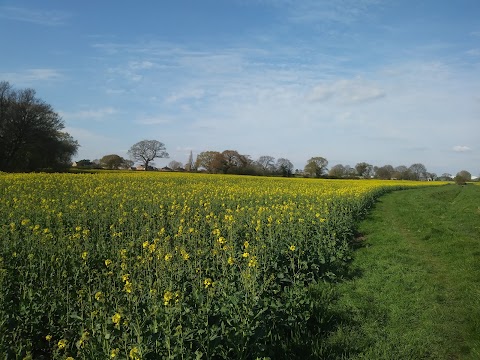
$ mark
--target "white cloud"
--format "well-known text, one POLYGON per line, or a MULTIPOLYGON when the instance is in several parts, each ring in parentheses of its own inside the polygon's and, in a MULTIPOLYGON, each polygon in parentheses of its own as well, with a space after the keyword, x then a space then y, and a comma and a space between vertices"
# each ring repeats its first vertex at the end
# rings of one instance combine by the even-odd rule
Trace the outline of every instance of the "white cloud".
POLYGON ((133 61, 129 63, 129 67, 134 70, 141 70, 150 69, 154 67, 154 63, 153 63, 149 61, 133 61))
POLYGON ((467 146, 465 146, 457 145, 457 146, 452 147, 453 151, 458 152, 467 152, 471 151, 471 148, 467 146))
POLYGON ((289 4, 293 4, 290 8, 290 20, 294 22, 311 23, 316 23, 320 21, 344 24, 349 24, 356 21, 360 18, 364 18, 370 16, 369 9, 374 5, 378 4, 379 1, 375 0, 345 0, 337 1, 333 0, 327 1, 308 0, 304 1, 294 1, 289 4))
POLYGON ((325 101, 330 99, 334 99, 343 103, 359 103, 378 99, 385 96, 387 94, 378 87, 363 80, 359 79, 348 80, 342 79, 331 83, 322 84, 315 86, 308 96, 308 100, 315 102, 320 101, 325 101))
POLYGON ((118 111, 112 107, 104 107, 106 108, 94 109, 82 110, 74 112, 64 112, 60 111, 59 114, 63 117, 70 120, 73 119, 86 119, 101 120, 114 114, 118 113, 118 111))
POLYGON ((174 122, 174 119, 170 117, 166 116, 160 116, 156 117, 145 117, 140 119, 136 121, 137 124, 148 125, 155 125, 166 124, 174 122))
POLYGON ((32 69, 27 69, 23 71, 19 72, 6 73, 0 74, 1 78, 16 84, 23 84, 38 81, 59 80, 64 77, 62 73, 58 69, 44 68, 34 68, 32 69))
POLYGON ((200 99, 205 96, 205 90, 201 89, 187 89, 187 90, 176 92, 167 97, 166 100, 167 103, 173 103, 184 100, 195 99, 200 99))
POLYGON ((4 18, 12 20, 27 22, 41 25, 54 26, 60 25, 64 24, 66 20, 70 17, 69 13, 62 11, 43 10, 22 8, 21 7, 5 6, 0 6, 0 18, 4 18))

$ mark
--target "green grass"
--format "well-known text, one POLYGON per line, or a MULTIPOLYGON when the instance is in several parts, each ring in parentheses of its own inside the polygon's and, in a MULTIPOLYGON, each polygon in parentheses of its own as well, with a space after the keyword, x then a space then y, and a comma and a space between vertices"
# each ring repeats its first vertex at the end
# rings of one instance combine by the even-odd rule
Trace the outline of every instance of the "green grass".
POLYGON ((480 186, 465 186, 449 185, 443 187, 415 189, 395 192, 382 197, 366 220, 361 225, 356 243, 359 248, 355 251, 351 279, 340 285, 340 295, 337 310, 342 319, 341 324, 328 341, 337 358, 350 359, 480 359, 480 186))

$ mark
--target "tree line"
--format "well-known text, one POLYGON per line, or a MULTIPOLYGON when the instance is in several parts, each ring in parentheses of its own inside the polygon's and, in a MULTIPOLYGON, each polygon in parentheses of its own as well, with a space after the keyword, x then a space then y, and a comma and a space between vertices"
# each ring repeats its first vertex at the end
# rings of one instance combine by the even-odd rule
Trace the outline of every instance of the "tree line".
MULTIPOLYGON (((37 97, 34 89, 15 90, 8 82, 2 81, 0 85, 0 171, 59 171, 69 169, 72 163, 71 159, 77 152, 80 144, 63 130, 65 126, 63 121, 50 105, 37 97)), ((439 177, 434 173, 428 172, 424 164, 416 163, 409 166, 398 166, 386 165, 379 167, 363 162, 358 163, 353 167, 341 164, 337 164, 328 169, 328 160, 320 155, 309 159, 303 169, 295 169, 291 161, 285 158, 276 159, 272 156, 264 155, 255 160, 235 150, 225 150, 221 151, 204 151, 198 154, 194 161, 192 151, 185 165, 173 159, 165 170, 199 171, 214 173, 248 175, 279 176, 289 177, 296 176, 334 178, 366 178, 416 180, 453 180, 452 175, 446 173, 439 177)), ((134 144, 128 152, 130 159, 126 159, 116 154, 109 154, 96 161, 82 160, 75 163, 80 167, 111 169, 131 169, 136 162, 141 163, 144 170, 154 170, 153 160, 157 158, 169 158, 165 144, 157 140, 143 140, 134 144)), ((458 182, 471 180, 471 174, 464 170, 456 175, 455 180, 458 182)))
MULTIPOLYGON (((337 164, 328 169, 328 160, 320 156, 313 157, 308 160, 303 170, 295 169, 292 162, 285 158, 276 159, 272 156, 264 155, 254 161, 250 156, 242 154, 235 150, 226 150, 222 151, 206 151, 200 152, 194 161, 192 151, 185 165, 173 159, 164 170, 197 172, 199 171, 211 173, 274 176, 299 176, 321 178, 362 178, 367 179, 371 178, 384 179, 413 180, 453 180, 452 175, 444 173, 440 178, 434 173, 428 172, 425 166, 420 163, 414 163, 408 167, 403 165, 395 167, 391 165, 385 165, 380 167, 364 162, 357 163, 354 167, 347 165, 337 164)), ((128 153, 133 160, 143 163, 143 170, 155 169, 150 165, 155 158, 168 158, 169 156, 163 143, 156 140, 142 140, 131 147, 128 153)), ((457 174, 457 178, 461 178, 467 181, 471 179, 471 174, 464 170, 457 174)), ((119 164, 124 164, 128 161, 119 157, 119 164)), ((99 162, 105 164, 104 158, 99 162)), ((108 158, 113 156, 108 154, 108 158)))

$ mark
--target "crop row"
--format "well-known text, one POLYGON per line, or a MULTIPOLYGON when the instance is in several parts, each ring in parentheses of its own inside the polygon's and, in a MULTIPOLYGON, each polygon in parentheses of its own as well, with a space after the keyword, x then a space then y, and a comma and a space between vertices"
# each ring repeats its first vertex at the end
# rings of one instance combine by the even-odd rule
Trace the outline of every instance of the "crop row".
POLYGON ((0 190, 0 351, 6 358, 109 359, 228 358, 249 359, 266 356, 275 358, 294 357, 313 335, 321 341, 321 334, 328 330, 329 304, 332 299, 329 284, 344 276, 351 254, 349 243, 357 222, 377 197, 387 191, 414 185, 410 183, 365 181, 337 181, 219 176, 196 174, 111 173, 107 174, 50 174, 0 175, 0 190))

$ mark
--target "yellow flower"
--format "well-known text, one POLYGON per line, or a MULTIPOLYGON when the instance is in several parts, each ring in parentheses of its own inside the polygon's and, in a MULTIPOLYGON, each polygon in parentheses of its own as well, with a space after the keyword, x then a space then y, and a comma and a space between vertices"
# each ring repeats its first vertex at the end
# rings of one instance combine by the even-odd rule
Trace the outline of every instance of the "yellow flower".
POLYGON ((294 252, 296 248, 295 245, 291 244, 293 245, 290 245, 289 250, 293 252, 293 250, 294 252))
POLYGON ((83 260, 86 260, 88 256, 88 252, 84 251, 81 256, 83 260))
POLYGON ((141 359, 140 355, 140 351, 139 351, 138 347, 134 347, 130 350, 129 354, 129 358, 133 360, 139 360, 141 359))
POLYGON ((112 317, 112 321, 115 326, 118 326, 120 323, 121 319, 121 315, 119 313, 115 313, 112 317))
POLYGON ((101 302, 102 301, 104 300, 104 294, 100 291, 99 291, 95 293, 95 298, 96 300, 101 302))
POLYGON ((230 256, 228 259, 228 261, 227 261, 229 265, 233 265, 235 262, 234 258, 230 256))
POLYGON ((78 226, 74 229, 78 232, 82 230, 81 226, 78 226))
POLYGON ((250 267, 256 267, 258 263, 256 258, 254 255, 249 262, 248 265, 250 267))
POLYGON ((24 219, 20 222, 22 223, 20 224, 24 226, 29 224, 30 222, 30 220, 28 219, 24 219))
POLYGON ((48 334, 50 335, 46 335, 45 338, 49 343, 52 339, 52 335, 48 334))
POLYGON ((154 253, 156 248, 156 246, 153 242, 152 244, 148 246, 149 251, 150 253, 154 253))
POLYGON ((164 258, 166 262, 167 261, 170 261, 172 258, 172 254, 168 253, 167 253, 164 258))
POLYGON ((112 359, 116 357, 117 357, 118 353, 119 355, 120 349, 118 348, 113 349, 111 351, 110 358, 112 358, 112 359))
POLYGON ((164 294, 163 299, 164 297, 164 304, 166 307, 169 303, 171 299, 172 300, 174 296, 174 294, 170 291, 166 291, 164 294))
POLYGON ((66 360, 74 360, 74 358, 69 356, 69 357, 66 358, 66 360))
POLYGON ((211 278, 207 278, 205 279, 204 280, 204 284, 205 288, 207 288, 214 285, 213 284, 213 283, 211 278))
POLYGON ((245 241, 244 244, 245 249, 247 249, 249 246, 249 242, 247 241, 245 241))
POLYGON ((186 261, 189 260, 190 256, 184 249, 181 249, 181 252, 180 250, 182 258, 186 261))
POLYGON ((122 281, 127 282, 129 281, 129 278, 130 274, 125 274, 123 275, 122 276, 122 281))
POLYGON ((248 252, 244 252, 242 255, 243 258, 245 258, 249 257, 250 254, 248 252))
POLYGON ((105 265, 107 268, 112 264, 112 260, 108 259, 106 259, 104 263, 105 263, 105 265))
POLYGON ((57 345, 60 350, 65 348, 67 344, 67 340, 63 339, 62 339, 58 341, 57 345))
POLYGON ((125 292, 130 293, 132 292, 133 288, 133 286, 131 282, 127 281, 125 284, 124 289, 125 292))

